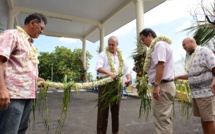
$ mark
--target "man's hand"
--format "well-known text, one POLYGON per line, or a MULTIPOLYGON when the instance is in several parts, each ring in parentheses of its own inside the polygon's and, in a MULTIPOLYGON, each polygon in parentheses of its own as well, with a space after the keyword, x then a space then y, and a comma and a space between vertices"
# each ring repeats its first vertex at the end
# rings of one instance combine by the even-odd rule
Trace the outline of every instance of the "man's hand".
POLYGON ((7 109, 10 102, 10 98, 8 89, 5 87, 0 87, 0 109, 2 110, 6 110, 7 109))
POLYGON ((127 87, 132 84, 131 81, 132 80, 128 80, 126 81, 125 82, 125 87, 127 87))
POLYGON ((0 57, 0 109, 4 110, 8 108, 8 104, 10 103, 10 98, 8 89, 6 87, 4 79, 4 69, 5 65, 4 67, 4 61, 5 63, 7 59, 5 58, 7 57, 1 56, 0 57))
POLYGON ((158 101, 160 98, 160 86, 154 86, 153 93, 153 98, 158 101))
POLYGON ((108 71, 102 67, 97 70, 100 74, 101 73, 106 74, 112 78, 113 79, 117 78, 118 77, 117 74, 116 74, 112 72, 108 71))
POLYGON ((212 83, 211 86, 212 93, 215 95, 215 78, 214 78, 212 83))
POLYGON ((174 81, 178 80, 179 79, 188 80, 188 75, 186 73, 185 75, 181 75, 177 76, 174 77, 174 81))
POLYGON ((108 74, 111 78, 115 79, 117 76, 115 73, 109 72, 108 74))
POLYGON ((38 77, 37 80, 38 84, 36 85, 39 87, 43 87, 45 83, 45 80, 42 78, 38 77))
POLYGON ((175 76, 174 79, 174 81, 178 80, 178 76, 175 76))

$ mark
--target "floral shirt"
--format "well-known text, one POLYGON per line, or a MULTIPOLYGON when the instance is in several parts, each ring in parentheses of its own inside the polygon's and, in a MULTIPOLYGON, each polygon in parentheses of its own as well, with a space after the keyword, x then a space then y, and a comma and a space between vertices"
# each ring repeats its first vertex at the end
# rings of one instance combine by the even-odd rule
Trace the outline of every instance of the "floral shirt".
POLYGON ((36 86, 36 82, 38 75, 38 71, 37 66, 38 62, 37 58, 31 58, 36 56, 34 52, 35 50, 33 46, 33 40, 21 27, 17 27, 17 29, 11 30, 7 30, 1 33, 0 36, 0 55, 6 57, 7 61, 4 64, 4 73, 5 83, 8 90, 9 90, 10 98, 15 99, 31 99, 35 98, 36 86))

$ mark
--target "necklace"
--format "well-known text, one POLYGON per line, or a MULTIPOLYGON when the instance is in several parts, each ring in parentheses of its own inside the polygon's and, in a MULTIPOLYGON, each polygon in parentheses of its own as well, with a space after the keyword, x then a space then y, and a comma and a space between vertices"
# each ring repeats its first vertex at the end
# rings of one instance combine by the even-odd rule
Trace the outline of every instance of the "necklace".
POLYGON ((186 59, 186 62, 185 69, 187 73, 189 72, 190 68, 195 57, 197 52, 198 52, 198 51, 200 47, 201 46, 197 46, 194 52, 191 56, 191 57, 186 59))
MULTIPOLYGON (((108 61, 110 65, 111 71, 111 72, 116 73, 116 70, 114 66, 114 63, 111 56, 112 55, 109 50, 107 46, 106 51, 108 57, 108 61)), ((124 63, 121 52, 118 48, 116 50, 117 52, 120 64, 120 66, 119 70, 118 75, 121 76, 123 71, 122 72, 124 63)))
POLYGON ((25 43, 29 51, 29 59, 35 64, 39 64, 39 61, 37 57, 37 49, 34 48, 34 46, 29 44, 28 40, 30 37, 21 27, 17 26, 17 29, 19 33, 23 36, 24 40, 25 43))

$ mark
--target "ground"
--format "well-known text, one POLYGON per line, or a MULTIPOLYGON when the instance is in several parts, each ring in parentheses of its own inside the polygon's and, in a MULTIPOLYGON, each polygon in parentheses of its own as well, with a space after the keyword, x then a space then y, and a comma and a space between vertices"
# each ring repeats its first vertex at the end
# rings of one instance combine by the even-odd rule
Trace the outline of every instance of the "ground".
MULTIPOLYGON (((86 92, 72 93, 72 98, 69 106, 64 128, 61 133, 64 134, 96 134, 97 106, 96 108, 98 94, 94 92, 88 92, 84 91, 86 92)), ((144 115, 140 118, 138 118, 138 112, 140 104, 140 99, 136 97, 126 97, 128 98, 121 101, 120 114, 120 134, 156 134, 155 129, 152 118, 151 113, 146 121, 144 115)), ((188 119, 184 116, 181 115, 180 103, 177 101, 175 101, 175 113, 176 117, 173 119, 174 123, 174 134, 203 134, 199 118, 194 117, 192 116, 188 119)), ((48 94, 48 98, 50 111, 50 127, 49 134, 54 134, 57 126, 57 121, 60 117, 61 112, 62 100, 63 92, 57 92, 57 90, 53 90, 53 92, 48 94)), ((46 134, 41 116, 41 112, 39 113, 39 109, 37 106, 36 115, 36 119, 33 126, 33 113, 31 116, 31 126, 27 134, 46 134)), ((109 116, 109 122, 107 130, 107 134, 111 134, 111 126, 110 113, 109 116)))

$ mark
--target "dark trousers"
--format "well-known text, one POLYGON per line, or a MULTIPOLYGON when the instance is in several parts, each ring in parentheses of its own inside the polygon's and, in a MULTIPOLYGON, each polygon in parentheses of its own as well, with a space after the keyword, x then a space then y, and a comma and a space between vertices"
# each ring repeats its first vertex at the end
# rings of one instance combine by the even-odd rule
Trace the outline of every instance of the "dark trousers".
MULTIPOLYGON (((112 120, 112 133, 115 134, 119 134, 119 115, 120 101, 116 102, 111 106, 106 107, 106 108, 103 107, 107 104, 106 103, 105 101, 100 101, 99 99, 98 103, 98 107, 97 120, 97 134, 106 134, 106 133, 108 122, 109 107, 110 107, 111 114, 112 120)), ((99 87, 98 98, 99 98, 106 92, 109 90, 115 90, 113 89, 109 89, 104 87, 106 86, 101 86, 99 87)), ((116 93, 118 93, 117 91, 116 89, 116 93)))
POLYGON ((25 134, 29 125, 29 119, 32 108, 32 99, 11 99, 10 102, 11 102, 8 107, 8 109, 4 110, 0 110, 0 134, 25 134))

